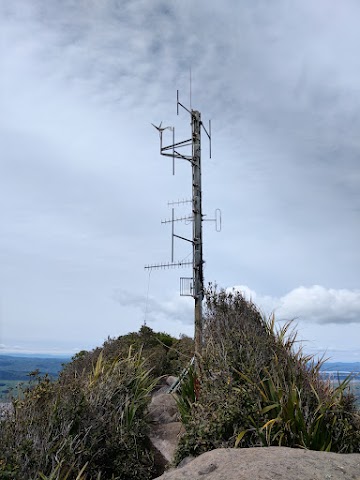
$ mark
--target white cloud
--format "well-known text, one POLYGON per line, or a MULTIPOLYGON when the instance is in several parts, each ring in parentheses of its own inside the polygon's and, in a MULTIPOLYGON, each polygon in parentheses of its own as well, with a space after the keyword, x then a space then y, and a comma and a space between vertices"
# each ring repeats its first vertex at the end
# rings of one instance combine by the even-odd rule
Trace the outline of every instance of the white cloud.
POLYGON ((251 300, 267 313, 274 311, 278 320, 287 320, 296 319, 299 321, 312 322, 320 324, 343 324, 360 323, 360 290, 336 289, 326 288, 319 285, 314 285, 310 287, 300 286, 280 297, 275 297, 258 294, 246 286, 235 286, 234 289, 242 292, 247 299, 251 300))
POLYGON ((193 305, 193 300, 184 297, 180 297, 178 292, 164 300, 158 300, 151 296, 134 294, 128 291, 122 290, 117 290, 114 295, 115 300, 119 302, 122 307, 131 307, 141 312, 144 317, 144 322, 159 322, 163 323, 166 322, 170 328, 172 323, 179 323, 185 325, 192 325, 194 320, 193 305))
POLYGON ((296 317, 322 324, 333 323, 337 323, 341 324, 348 323, 360 323, 360 290, 334 289, 328 289, 322 286, 315 285, 311 287, 298 287, 287 294, 280 299, 279 315, 283 317, 296 317))

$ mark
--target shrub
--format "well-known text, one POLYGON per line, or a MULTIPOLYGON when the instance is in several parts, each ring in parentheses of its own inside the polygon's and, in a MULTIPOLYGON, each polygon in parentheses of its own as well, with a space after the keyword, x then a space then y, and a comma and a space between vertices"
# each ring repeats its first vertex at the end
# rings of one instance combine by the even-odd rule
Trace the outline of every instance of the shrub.
POLYGON ((81 375, 85 372, 90 372, 93 364, 97 359, 101 351, 104 359, 111 361, 119 357, 126 356, 130 347, 135 351, 142 350, 142 356, 144 360, 144 366, 151 371, 151 375, 154 379, 163 375, 171 373, 176 376, 187 365, 193 354, 193 340, 188 337, 183 337, 177 339, 163 332, 155 332, 150 328, 146 326, 142 326, 139 331, 115 338, 108 338, 104 343, 103 348, 97 348, 92 351, 82 351, 74 356, 71 363, 65 366, 61 374, 62 378, 69 376, 70 379, 75 375, 81 375))
POLYGON ((102 348, 77 353, 61 372, 57 381, 52 382, 48 376, 40 377, 37 371, 31 372, 31 388, 23 388, 13 400, 14 414, 0 424, 0 480, 7 478, 18 480, 37 478, 63 480, 118 479, 151 478, 156 470, 148 438, 147 406, 153 389, 159 377, 167 373, 178 374, 188 363, 193 353, 193 340, 187 337, 177 339, 163 332, 157 333, 144 325, 138 332, 106 340, 102 348))
POLYGON ((41 471, 42 478, 71 479, 79 478, 96 479, 100 477, 118 479, 152 478, 154 463, 147 435, 148 429, 146 410, 154 384, 148 370, 145 369, 141 351, 134 353, 131 350, 126 358, 118 358, 112 361, 105 361, 101 351, 90 372, 80 374, 75 370, 70 381, 69 373, 55 382, 50 382, 47 377, 37 379, 37 384, 32 388, 25 391, 22 399, 14 400, 14 414, 0 424, 1 445, 0 454, 0 478, 27 479, 36 479, 41 471))
POLYGON ((187 455, 198 455, 208 450, 220 447, 279 445, 340 452, 360 452, 360 417, 355 405, 355 399, 348 391, 346 381, 336 387, 322 380, 319 372, 322 361, 316 362, 310 357, 303 354, 301 348, 296 349, 296 336, 289 323, 276 331, 274 315, 268 320, 264 318, 254 304, 245 300, 241 293, 220 291, 210 286, 207 294, 204 321, 204 350, 199 368, 201 385, 200 398, 191 408, 191 416, 185 425, 186 431, 180 442, 177 455, 178 462, 187 455))

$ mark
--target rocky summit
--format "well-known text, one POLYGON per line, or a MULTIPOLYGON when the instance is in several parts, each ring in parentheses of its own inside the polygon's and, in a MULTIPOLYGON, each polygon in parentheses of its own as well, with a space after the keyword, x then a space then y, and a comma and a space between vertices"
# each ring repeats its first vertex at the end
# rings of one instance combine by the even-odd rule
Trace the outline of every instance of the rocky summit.
POLYGON ((156 480, 271 480, 360 480, 360 453, 348 454, 341 454, 282 447, 260 447, 258 448, 230 449, 217 449, 206 453, 188 462, 182 467, 168 471, 156 480))

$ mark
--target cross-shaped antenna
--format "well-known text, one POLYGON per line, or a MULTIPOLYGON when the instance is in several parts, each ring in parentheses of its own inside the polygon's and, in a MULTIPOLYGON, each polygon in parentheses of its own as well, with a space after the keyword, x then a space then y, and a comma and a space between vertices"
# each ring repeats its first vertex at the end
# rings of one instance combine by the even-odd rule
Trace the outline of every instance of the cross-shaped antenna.
POLYGON ((160 122, 159 126, 157 126, 152 123, 151 123, 156 130, 158 130, 160 138, 160 154, 168 156, 171 156, 173 159, 173 166, 172 164, 173 175, 175 175, 175 128, 170 126, 164 127, 162 127, 162 122, 160 122), (163 147, 163 132, 166 130, 171 130, 173 133, 173 145, 167 146, 169 147, 163 147), (169 154, 163 152, 166 150, 172 149, 172 154, 169 154))

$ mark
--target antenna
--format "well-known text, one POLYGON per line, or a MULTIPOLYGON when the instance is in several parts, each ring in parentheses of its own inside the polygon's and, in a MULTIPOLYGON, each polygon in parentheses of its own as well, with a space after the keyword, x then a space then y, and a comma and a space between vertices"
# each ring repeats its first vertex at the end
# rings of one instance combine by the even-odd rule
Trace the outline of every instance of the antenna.
POLYGON ((189 95, 190 105, 190 109, 192 109, 192 70, 190 65, 189 78, 189 95))
POLYGON ((192 166, 192 200, 184 199, 167 203, 172 208, 170 219, 163 220, 161 224, 171 224, 171 262, 154 264, 145 266, 146 269, 162 269, 192 266, 193 277, 180 277, 180 296, 193 296, 195 302, 194 311, 194 328, 195 358, 199 358, 202 352, 203 338, 202 302, 204 297, 203 252, 202 221, 214 221, 216 232, 221 230, 221 210, 216 208, 214 219, 205 219, 202 210, 201 163, 201 127, 209 138, 209 153, 211 159, 211 124, 210 120, 208 131, 203 125, 200 112, 191 108, 191 70, 190 68, 190 110, 179 101, 179 93, 177 89, 177 115, 179 115, 179 106, 191 115, 191 138, 175 143, 175 127, 162 127, 162 121, 159 126, 152 124, 159 131, 160 141, 160 155, 172 157, 173 165, 173 174, 175 174, 175 159, 187 160, 192 166), (193 254, 193 261, 174 261, 174 239, 179 239, 191 243, 193 254), (175 234, 175 225, 178 221, 193 225, 193 234, 191 239, 175 234), (180 217, 175 217, 175 206, 183 205, 188 203, 192 203, 192 214, 180 217), (169 129, 172 133, 172 144, 163 146, 163 133, 169 129))

